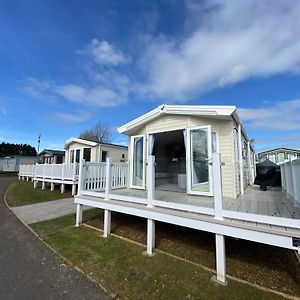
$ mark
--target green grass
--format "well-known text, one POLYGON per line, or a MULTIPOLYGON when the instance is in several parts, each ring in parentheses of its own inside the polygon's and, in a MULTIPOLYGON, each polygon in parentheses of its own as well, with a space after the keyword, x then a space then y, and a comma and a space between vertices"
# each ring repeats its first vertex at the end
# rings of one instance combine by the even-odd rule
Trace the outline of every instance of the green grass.
MULTIPOLYGON (((74 227, 74 214, 63 217, 38 223, 32 224, 33 229, 49 244, 73 264, 79 267, 87 274, 91 276, 111 292, 117 292, 121 299, 237 299, 281 299, 277 296, 229 279, 228 285, 224 287, 211 281, 211 273, 191 264, 176 259, 161 253, 157 253, 152 257, 147 257, 141 253, 145 251, 145 247, 135 245, 112 236, 106 239, 102 238, 100 233, 91 229, 82 226, 78 228, 74 227)), ((100 210, 94 209, 83 213, 85 222, 100 216, 100 210)))
MULTIPOLYGON (((300 297, 300 268, 295 255, 291 250, 271 246, 243 240, 239 240, 226 237, 226 244, 227 274, 270 289, 300 297)), ((164 223, 156 222, 156 248, 202 265, 211 269, 215 269, 215 238, 213 234, 164 223)), ((146 244, 147 238, 147 228, 145 219, 118 213, 112 213, 112 231, 116 234, 144 244, 146 244)), ((101 229, 103 228, 103 213, 98 218, 87 222, 91 225, 101 229)))
POLYGON ((0 171, 0 177, 13 177, 17 176, 18 173, 16 172, 12 172, 0 171))
POLYGON ((51 192, 48 185, 45 190, 41 190, 41 184, 35 190, 33 187, 33 183, 29 181, 24 181, 14 180, 9 189, 7 195, 7 201, 10 206, 19 206, 38 203, 43 202, 55 200, 59 199, 72 197, 70 192, 68 192, 61 194, 58 188, 51 192))

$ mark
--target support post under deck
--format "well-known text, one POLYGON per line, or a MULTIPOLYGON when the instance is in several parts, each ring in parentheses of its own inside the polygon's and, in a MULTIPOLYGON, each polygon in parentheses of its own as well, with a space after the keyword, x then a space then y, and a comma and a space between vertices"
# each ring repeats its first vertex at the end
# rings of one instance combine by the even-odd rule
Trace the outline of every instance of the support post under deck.
POLYGON ((224 235, 216 234, 215 234, 216 254, 216 277, 216 281, 224 285, 227 283, 226 278, 226 263, 225 244, 225 239, 224 235))
POLYGON ((63 182, 61 185, 61 194, 63 194, 65 190, 65 185, 63 182))
POLYGON ((147 219, 147 255, 152 256, 153 254, 153 250, 155 247, 155 221, 151 219, 147 219))
POLYGON ((82 222, 82 211, 83 205, 81 204, 77 204, 76 213, 76 222, 75 226, 78 227, 79 227, 82 222))
POLYGON ((111 211, 107 210, 104 210, 104 228, 103 237, 107 238, 110 235, 111 231, 111 211))

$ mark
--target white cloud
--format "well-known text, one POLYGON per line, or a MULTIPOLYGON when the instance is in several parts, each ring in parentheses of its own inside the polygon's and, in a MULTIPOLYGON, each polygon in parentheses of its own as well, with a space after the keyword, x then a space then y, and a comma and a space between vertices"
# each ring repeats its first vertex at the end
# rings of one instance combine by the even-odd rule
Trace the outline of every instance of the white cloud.
POLYGON ((124 64, 130 62, 130 57, 125 55, 122 51, 115 48, 108 42, 104 40, 100 41, 98 39, 94 38, 88 46, 83 50, 78 51, 78 53, 90 55, 92 57, 93 61, 100 65, 115 66, 122 64, 124 64))
POLYGON ((276 104, 261 108, 243 108, 237 110, 242 120, 249 128, 263 130, 300 130, 300 99, 295 99, 297 100, 284 101, 276 103, 276 104))
POLYGON ((263 137, 256 138, 255 141, 255 147, 257 151, 263 151, 275 148, 279 148, 281 147, 295 149, 300 149, 300 134, 287 134, 283 135, 275 135, 263 137))
POLYGON ((98 87, 84 87, 79 85, 73 84, 68 84, 66 85, 57 86, 56 91, 57 94, 72 102, 86 104, 93 106, 104 107, 109 107, 124 103, 127 99, 127 96, 119 93, 111 89, 100 86, 98 87))
POLYGON ((49 94, 49 90, 51 90, 53 86, 53 82, 45 80, 40 80, 36 78, 32 77, 27 77, 29 78, 24 79, 22 83, 22 90, 32 97, 39 98, 51 97, 49 94))
POLYGON ((145 54, 141 60, 141 66, 148 79, 142 89, 151 96, 162 98, 171 98, 183 101, 196 94, 220 87, 231 85, 251 77, 263 77, 284 72, 298 72, 300 60, 300 24, 299 20, 300 10, 300 1, 294 0, 289 1, 271 0, 260 1, 256 0, 241 1, 215 0, 199 4, 195 1, 188 1, 187 19, 189 31, 186 37, 174 38, 161 37, 148 39, 145 49, 145 54))
POLYGON ((76 114, 65 113, 61 112, 55 112, 49 116, 49 119, 60 122, 68 123, 72 123, 83 122, 89 119, 91 115, 89 113, 85 112, 80 112, 76 114))

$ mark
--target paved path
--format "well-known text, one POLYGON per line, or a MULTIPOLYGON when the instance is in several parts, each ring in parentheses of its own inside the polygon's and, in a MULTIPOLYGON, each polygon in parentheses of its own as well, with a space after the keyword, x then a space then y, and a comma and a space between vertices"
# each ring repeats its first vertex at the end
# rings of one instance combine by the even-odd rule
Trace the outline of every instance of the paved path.
MULTIPOLYGON (((16 207, 12 208, 15 214, 27 224, 30 224, 36 222, 47 220, 73 213, 75 213, 76 209, 76 205, 74 203, 74 198, 68 198, 62 199, 29 205, 16 207)), ((82 209, 89 209, 89 207, 85 207, 82 209)))
POLYGON ((0 277, 0 299, 10 300, 21 299, 42 300, 63 299, 82 300, 105 299, 103 292, 96 286, 77 271, 64 264, 56 255, 36 238, 13 214, 5 205, 3 199, 4 194, 11 180, 8 178, 0 178, 0 277))

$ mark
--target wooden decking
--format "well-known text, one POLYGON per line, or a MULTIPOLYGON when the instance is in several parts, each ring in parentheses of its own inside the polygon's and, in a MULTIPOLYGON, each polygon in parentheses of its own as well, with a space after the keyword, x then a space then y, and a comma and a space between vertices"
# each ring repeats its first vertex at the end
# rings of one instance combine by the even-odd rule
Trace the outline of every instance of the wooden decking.
MULTIPOLYGON (((290 198, 278 188, 273 188, 266 191, 260 191, 258 186, 252 186, 254 187, 249 187, 245 190, 245 194, 240 196, 236 199, 224 198, 223 208, 229 210, 248 213, 295 219, 300 219, 300 208, 294 206, 290 198)), ((213 197, 189 195, 182 193, 171 191, 155 190, 155 199, 168 202, 198 206, 210 208, 214 207, 213 197)), ((114 194, 134 197, 147 198, 146 191, 142 190, 128 189, 119 189, 113 191, 114 194)))
MULTIPOLYGON (((255 222, 245 221, 226 217, 222 220, 215 219, 214 216, 162 207, 154 207, 150 208, 143 204, 111 199, 105 201, 103 197, 99 197, 84 195, 77 195, 75 198, 75 203, 101 208, 124 213, 128 213, 134 215, 147 218, 147 213, 164 214, 162 215, 170 217, 167 222, 173 224, 182 225, 170 220, 174 220, 178 217, 193 221, 207 222, 204 224, 213 224, 213 229, 209 230, 205 226, 197 229, 212 232, 220 225, 229 228, 226 235, 234 237, 256 241, 259 241, 250 237, 250 233, 257 232, 263 234, 271 235, 271 241, 274 235, 289 238, 300 238, 300 230, 295 228, 281 226, 277 226, 255 222), (234 234, 235 230, 241 230, 238 235, 234 234), (134 210, 133 213, 129 213, 128 210, 134 210)), ((143 191, 128 189, 121 189, 123 190, 118 190, 119 194, 136 197, 142 195, 143 191)), ((263 236, 259 242, 261 242, 272 245, 277 245, 269 241, 265 241, 263 236)))

